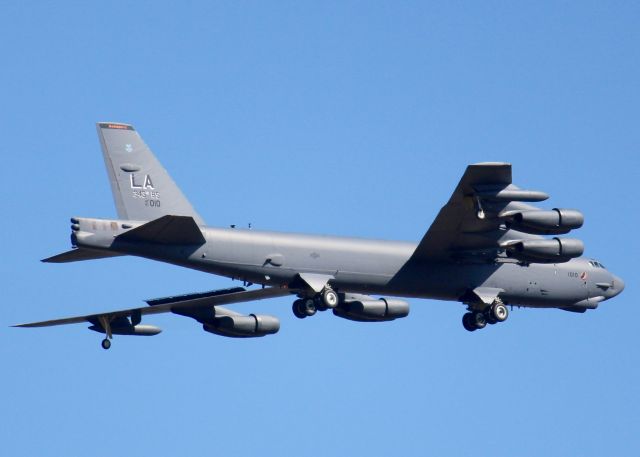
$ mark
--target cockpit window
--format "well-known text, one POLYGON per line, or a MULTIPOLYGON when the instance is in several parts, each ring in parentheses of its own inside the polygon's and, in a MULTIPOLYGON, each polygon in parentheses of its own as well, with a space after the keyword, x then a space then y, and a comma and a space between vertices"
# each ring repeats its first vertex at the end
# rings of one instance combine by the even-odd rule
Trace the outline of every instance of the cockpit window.
POLYGON ((604 265, 597 261, 589 261, 589 264, 594 267, 596 268, 600 268, 605 269, 604 265))

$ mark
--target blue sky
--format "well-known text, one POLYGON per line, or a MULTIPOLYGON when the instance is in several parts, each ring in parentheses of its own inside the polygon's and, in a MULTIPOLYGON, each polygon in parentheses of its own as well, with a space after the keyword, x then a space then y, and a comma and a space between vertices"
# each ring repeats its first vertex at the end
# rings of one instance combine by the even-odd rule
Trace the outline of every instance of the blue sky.
POLYGON ((632 2, 138 2, 3 2, 0 6, 0 108, 3 258, 0 351, 3 363, 0 439, 4 454, 33 456, 140 454, 301 455, 638 455, 640 448, 637 257, 640 76, 640 6, 632 2), (116 338, 110 352, 99 348, 100 336, 79 326, 34 330, 7 328, 14 323, 141 305, 142 299, 232 286, 230 280, 131 257, 64 265, 41 264, 38 260, 69 248, 69 216, 116 216, 93 123, 103 120, 132 122, 210 225, 253 224, 255 228, 418 241, 450 194, 467 164, 480 161, 510 161, 517 185, 550 193, 549 207, 577 207, 585 213, 586 225, 576 233, 586 243, 586 252, 627 281, 623 295, 582 316, 554 310, 514 310, 507 323, 469 335, 459 323, 465 308, 455 303, 411 299, 411 316, 393 323, 361 324, 338 319, 327 313, 300 322, 292 316, 288 298, 235 306, 239 311, 271 313, 282 318, 279 335, 255 340, 231 340, 205 333, 194 321, 169 315, 152 318, 165 331, 155 338, 116 338))

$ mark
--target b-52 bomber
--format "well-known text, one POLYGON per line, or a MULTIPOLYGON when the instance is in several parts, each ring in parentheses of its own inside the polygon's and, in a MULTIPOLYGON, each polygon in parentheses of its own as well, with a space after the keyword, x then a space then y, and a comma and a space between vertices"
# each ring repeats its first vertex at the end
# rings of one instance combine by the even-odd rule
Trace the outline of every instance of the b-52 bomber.
POLYGON ((280 325, 276 317, 259 314, 242 315, 222 305, 286 296, 293 297, 293 314, 301 320, 330 309, 338 317, 361 322, 389 321, 409 315, 409 303, 396 297, 424 298, 459 302, 467 306, 461 322, 466 330, 475 331, 506 320, 512 307, 553 308, 580 313, 597 308, 600 303, 621 293, 625 282, 608 271, 599 261, 582 257, 584 246, 581 240, 559 236, 583 226, 583 214, 572 209, 543 210, 529 204, 549 198, 544 192, 521 189, 512 183, 512 169, 509 163, 482 163, 469 165, 448 202, 444 205, 419 243, 297 234, 207 226, 132 126, 108 122, 96 125, 119 219, 71 218, 71 237, 73 249, 42 261, 60 263, 133 255, 244 281, 245 286, 258 285, 257 289, 241 287, 148 300, 146 306, 18 325, 18 327, 39 327, 86 322, 90 329, 105 335, 101 347, 109 349, 113 335, 154 335, 162 331, 156 326, 141 323, 143 316, 168 312, 196 319, 205 331, 228 337, 259 337, 278 332, 280 325))

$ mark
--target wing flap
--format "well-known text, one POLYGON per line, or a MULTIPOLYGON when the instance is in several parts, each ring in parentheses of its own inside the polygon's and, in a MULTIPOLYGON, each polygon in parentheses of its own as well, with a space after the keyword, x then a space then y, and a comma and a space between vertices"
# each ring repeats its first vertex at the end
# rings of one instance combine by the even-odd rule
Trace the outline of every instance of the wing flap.
POLYGON ((239 287, 231 288, 211 291, 199 293, 195 293, 182 295, 158 298, 146 300, 146 303, 152 306, 156 306, 166 304, 168 303, 175 304, 186 301, 203 298, 209 298, 222 295, 227 295, 231 293, 236 293, 245 291, 246 289, 239 287))

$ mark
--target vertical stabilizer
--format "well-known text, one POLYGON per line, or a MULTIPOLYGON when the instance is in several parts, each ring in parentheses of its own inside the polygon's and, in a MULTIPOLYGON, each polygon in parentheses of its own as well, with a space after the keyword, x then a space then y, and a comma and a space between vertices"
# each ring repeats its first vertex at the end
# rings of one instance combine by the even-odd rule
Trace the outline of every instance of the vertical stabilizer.
POLYGON ((97 129, 119 219, 150 221, 166 215, 183 216, 192 216, 198 225, 203 225, 204 222, 136 131, 130 124, 102 122, 97 124, 97 129))

